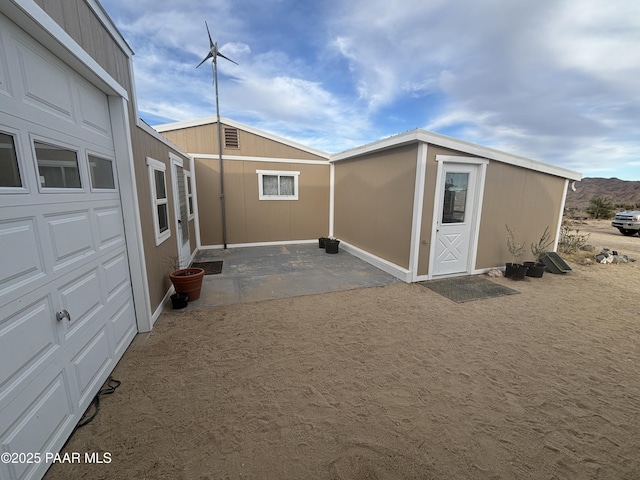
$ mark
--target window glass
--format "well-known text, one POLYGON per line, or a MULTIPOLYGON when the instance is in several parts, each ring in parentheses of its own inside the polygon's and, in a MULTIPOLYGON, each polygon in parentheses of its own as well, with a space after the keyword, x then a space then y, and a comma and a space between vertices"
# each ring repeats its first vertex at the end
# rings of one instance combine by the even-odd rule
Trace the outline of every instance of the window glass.
POLYGON ((278 175, 263 175, 263 195, 278 195, 278 175))
POLYGON ((160 233, 164 232, 168 230, 168 225, 167 204, 165 203, 157 205, 158 219, 158 225, 160 233))
POLYGON ((77 152, 60 147, 55 146, 36 141, 34 143, 39 172, 40 186, 44 188, 81 188, 81 184, 77 156, 77 152))
POLYGON ((280 176, 280 195, 290 195, 288 196, 294 195, 294 177, 290 176, 280 176))
POLYGON ((21 187, 22 185, 19 171, 14 139, 12 135, 5 134, 0 132, 0 187, 21 187))
POLYGON ((155 177, 156 191, 156 199, 166 199, 165 174, 163 171, 158 170, 154 170, 155 177))
POLYGON ((469 173, 456 173, 446 172, 445 187, 443 203, 442 223, 463 223, 465 219, 466 202, 469 173))
POLYGON ((115 183, 113 173, 112 161, 110 160, 88 155, 92 187, 96 189, 115 189, 115 183))

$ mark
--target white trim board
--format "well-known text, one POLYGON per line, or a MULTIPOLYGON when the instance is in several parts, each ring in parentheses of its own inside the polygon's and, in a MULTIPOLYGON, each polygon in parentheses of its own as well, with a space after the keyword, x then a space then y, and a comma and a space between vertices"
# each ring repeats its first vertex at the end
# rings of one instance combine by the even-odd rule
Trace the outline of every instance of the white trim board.
POLYGON ((337 162, 374 152, 396 147, 405 144, 416 142, 423 142, 456 150, 468 154, 513 165, 532 170, 574 180, 579 180, 583 177, 581 173, 504 152, 450 137, 420 129, 412 131, 390 137, 362 146, 332 155, 329 161, 337 162))
MULTIPOLYGON (((263 242, 247 243, 227 244, 227 248, 245 248, 249 247, 272 246, 287 245, 302 244, 306 244, 317 243, 319 239, 314 239, 312 240, 299 240, 285 241, 263 242)), ((215 245, 203 245, 199 248, 202 250, 209 250, 224 249, 224 245, 220 244, 215 245)))
MULTIPOLYGON (((220 121, 221 125, 225 125, 243 130, 248 132, 289 146, 315 155, 329 159, 330 154, 326 152, 315 149, 297 142, 250 126, 221 116, 220 121)), ((161 133, 163 132, 217 123, 217 118, 213 116, 199 119, 184 121, 163 124, 152 127, 161 133)))
POLYGON ((119 96, 129 100, 127 91, 110 75, 84 50, 77 44, 75 40, 54 21, 39 5, 32 0, 3 0, 0 4, 0 12, 6 15, 11 20, 27 32, 39 42, 47 47, 52 53, 65 62, 73 69, 108 95, 119 96))
MULTIPOLYGON (((329 166, 331 165, 328 161, 281 158, 259 157, 248 156, 222 155, 223 160, 234 161, 268 162, 269 163, 293 163, 298 164, 321 165, 329 166)), ((219 160, 219 154, 188 153, 188 155, 194 158, 208 159, 219 160)))
POLYGON ((351 254, 377 268, 407 283, 411 283, 412 279, 412 272, 409 270, 359 248, 344 241, 341 241, 340 245, 346 252, 351 254))

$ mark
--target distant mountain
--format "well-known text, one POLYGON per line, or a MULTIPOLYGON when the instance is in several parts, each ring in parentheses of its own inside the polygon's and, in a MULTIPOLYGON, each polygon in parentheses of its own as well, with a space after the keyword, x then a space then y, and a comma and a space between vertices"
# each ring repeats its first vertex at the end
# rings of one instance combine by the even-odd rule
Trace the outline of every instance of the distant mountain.
POLYGON ((572 215, 586 215, 585 211, 588 206, 591 199, 600 196, 606 196, 610 197, 620 210, 627 208, 640 208, 640 181, 627 181, 616 178, 592 178, 588 177, 575 184, 576 191, 574 192, 569 189, 566 200, 566 212, 572 215))

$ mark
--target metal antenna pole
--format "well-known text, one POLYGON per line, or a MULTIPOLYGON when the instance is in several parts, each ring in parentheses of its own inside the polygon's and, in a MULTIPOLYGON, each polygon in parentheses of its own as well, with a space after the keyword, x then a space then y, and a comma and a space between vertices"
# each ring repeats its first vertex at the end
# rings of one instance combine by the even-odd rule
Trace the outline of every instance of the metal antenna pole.
POLYGON ((219 107, 218 85, 217 72, 217 60, 215 56, 212 62, 214 71, 215 94, 216 100, 217 128, 219 157, 220 175, 220 192, 223 236, 224 249, 227 249, 226 213, 225 202, 224 179, 223 153, 222 148, 221 122, 220 118, 219 107))

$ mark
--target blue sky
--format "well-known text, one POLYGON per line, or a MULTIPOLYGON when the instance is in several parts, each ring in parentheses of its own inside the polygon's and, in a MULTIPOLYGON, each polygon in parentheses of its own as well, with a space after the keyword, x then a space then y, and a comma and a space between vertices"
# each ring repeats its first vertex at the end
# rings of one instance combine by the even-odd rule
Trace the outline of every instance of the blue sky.
POLYGON ((195 69, 208 50, 205 19, 222 52, 240 65, 218 60, 221 115, 334 154, 394 134, 421 128, 581 172, 586 176, 640 180, 640 3, 636 0, 528 0, 456 0, 321 0, 102 0, 102 4, 136 54, 133 58, 140 116, 150 125, 215 116, 215 102, 210 61, 195 69))

